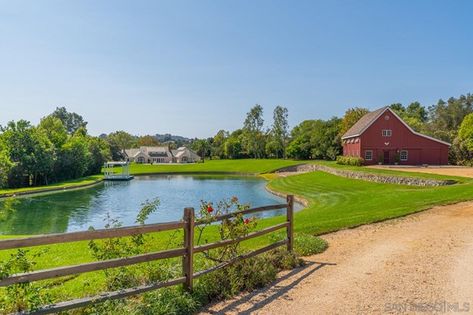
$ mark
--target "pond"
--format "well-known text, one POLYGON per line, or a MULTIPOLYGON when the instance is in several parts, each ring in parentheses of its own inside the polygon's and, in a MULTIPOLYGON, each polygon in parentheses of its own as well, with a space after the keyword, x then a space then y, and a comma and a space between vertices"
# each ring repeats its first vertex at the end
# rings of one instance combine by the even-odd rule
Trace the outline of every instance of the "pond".
MULTIPOLYGON (((125 226, 134 225, 136 216, 143 202, 156 197, 160 198, 160 205, 157 211, 151 215, 147 223, 154 223, 178 220, 182 218, 184 207, 193 207, 198 209, 201 200, 217 202, 225 198, 238 197, 241 203, 247 203, 254 207, 285 202, 285 200, 270 193, 265 190, 266 181, 256 177, 212 176, 158 175, 154 176, 140 176, 129 182, 105 182, 87 189, 17 198, 9 198, 0 201, 0 234, 12 234, 19 235, 56 233, 86 230, 90 227, 103 228, 106 223, 108 217, 119 220, 125 226)), ((272 216, 285 213, 285 209, 262 213, 261 216, 272 216)))

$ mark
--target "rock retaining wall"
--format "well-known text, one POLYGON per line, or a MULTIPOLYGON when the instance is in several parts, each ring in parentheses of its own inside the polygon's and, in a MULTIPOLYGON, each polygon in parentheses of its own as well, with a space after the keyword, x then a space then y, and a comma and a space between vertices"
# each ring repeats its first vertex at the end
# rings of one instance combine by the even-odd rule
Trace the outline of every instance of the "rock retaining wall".
POLYGON ((337 169, 322 165, 312 164, 304 164, 302 165, 291 166, 277 171, 277 173, 284 172, 297 172, 302 173, 316 171, 321 171, 338 176, 349 178, 358 179, 374 182, 418 186, 443 186, 457 183, 453 180, 439 180, 423 178, 396 176, 387 175, 353 171, 337 169))

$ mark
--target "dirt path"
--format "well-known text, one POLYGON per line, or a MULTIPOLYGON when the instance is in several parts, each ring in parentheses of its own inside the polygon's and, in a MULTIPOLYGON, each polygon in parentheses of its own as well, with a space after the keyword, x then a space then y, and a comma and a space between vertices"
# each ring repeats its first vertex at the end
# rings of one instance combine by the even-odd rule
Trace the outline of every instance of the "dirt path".
POLYGON ((473 167, 451 166, 443 166, 437 167, 433 166, 425 167, 401 166, 381 166, 375 165, 373 166, 368 166, 371 168, 387 169, 403 171, 410 172, 414 172, 435 174, 455 176, 466 177, 473 177, 473 167))
POLYGON ((459 204, 435 208, 415 215, 382 223, 364 226, 354 229, 341 231, 323 236, 330 242, 330 247, 325 253, 305 258, 308 262, 306 266, 281 275, 272 286, 249 294, 244 294, 232 300, 211 306, 204 314, 370 314, 400 313, 404 314, 449 313, 457 313, 462 314, 473 313, 473 201, 459 204))

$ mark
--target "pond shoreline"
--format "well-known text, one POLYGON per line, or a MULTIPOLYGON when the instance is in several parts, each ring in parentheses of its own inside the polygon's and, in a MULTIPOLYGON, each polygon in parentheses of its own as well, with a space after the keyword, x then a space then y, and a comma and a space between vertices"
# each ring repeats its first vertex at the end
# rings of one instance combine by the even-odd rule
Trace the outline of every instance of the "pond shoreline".
POLYGON ((8 198, 40 194, 56 192, 68 191, 87 188, 103 183, 104 179, 98 179, 90 183, 74 185, 48 188, 45 185, 45 188, 28 190, 9 193, 0 194, 0 200, 8 198))
MULTIPOLYGON (((35 187, 31 187, 31 190, 27 190, 8 193, 0 193, 0 200, 7 198, 34 195, 38 194, 58 192, 75 190, 76 189, 82 189, 92 187, 105 181, 103 178, 94 181, 90 183, 74 185, 72 184, 68 186, 53 187, 43 186, 45 188, 35 187)), ((228 175, 242 176, 257 177, 261 174, 255 173, 229 172, 212 171, 207 172, 156 172, 133 174, 132 175, 136 177, 162 175, 164 176, 169 175, 228 175)))

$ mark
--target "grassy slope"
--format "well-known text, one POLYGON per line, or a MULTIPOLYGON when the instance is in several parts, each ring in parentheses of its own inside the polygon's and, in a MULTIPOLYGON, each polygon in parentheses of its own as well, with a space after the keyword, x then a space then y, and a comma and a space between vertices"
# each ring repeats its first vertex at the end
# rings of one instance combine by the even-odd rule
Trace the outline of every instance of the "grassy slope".
POLYGON ((343 178, 321 172, 314 172, 301 175, 282 178, 271 181, 269 185, 272 189, 295 194, 308 199, 310 203, 309 207, 296 214, 296 231, 302 231, 315 234, 319 234, 340 229, 392 218, 423 210, 433 206, 473 199, 473 180, 463 179, 463 183, 449 186, 435 187, 418 187, 389 184, 382 184, 343 178))
POLYGON ((91 184, 97 181, 102 179, 104 177, 101 175, 95 175, 72 180, 66 181, 45 186, 31 187, 18 188, 6 189, 0 189, 0 195, 13 194, 29 192, 34 192, 41 191, 47 189, 51 189, 51 190, 59 188, 71 188, 84 185, 91 184))
MULTIPOLYGON (((415 187, 374 183, 343 178, 320 172, 315 172, 284 178, 276 178, 268 176, 270 188, 283 192, 291 193, 304 197, 310 201, 309 207, 297 213, 295 219, 295 231, 318 234, 404 215, 425 209, 438 204, 443 204, 473 199, 473 180, 462 178, 462 183, 443 187, 415 187)), ((223 171, 249 173, 262 173, 301 162, 269 160, 242 160, 238 161, 208 161, 203 164, 185 165, 134 165, 132 169, 134 173, 165 172, 175 171, 182 172, 218 172, 223 171)), ((87 248, 87 241, 68 244, 48 246, 48 251, 38 262, 38 269, 81 263, 93 260, 87 248)), ((67 281, 62 285, 52 289, 52 293, 60 300, 101 291, 102 272, 96 272, 78 276, 72 281, 67 281)), ((165 248, 170 233, 153 234, 154 249, 165 248)), ((269 238, 265 236, 244 243, 249 247, 260 246, 269 242, 269 238)), ((260 221, 259 229, 283 221, 281 216, 260 221)), ((211 230, 207 238, 211 240, 217 237, 215 230, 211 230)), ((0 260, 9 256, 9 251, 0 251, 0 260)), ((355 168, 358 170, 371 172, 371 169, 355 168)), ((405 174, 395 170, 395 173, 405 174)))

